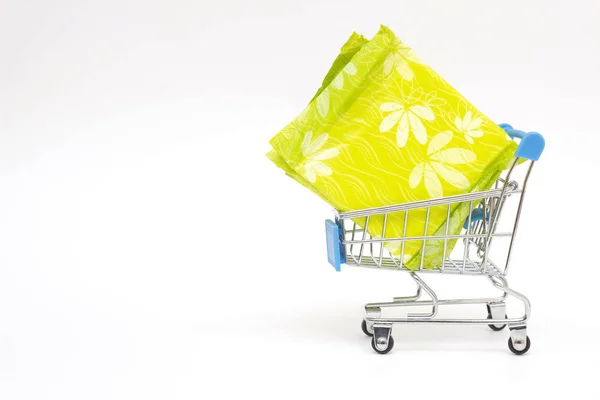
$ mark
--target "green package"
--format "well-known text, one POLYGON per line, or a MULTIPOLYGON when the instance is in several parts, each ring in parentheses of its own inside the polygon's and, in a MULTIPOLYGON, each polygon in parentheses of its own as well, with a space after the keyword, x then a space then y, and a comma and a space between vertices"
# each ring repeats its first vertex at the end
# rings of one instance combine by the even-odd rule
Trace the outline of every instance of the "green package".
MULTIPOLYGON (((422 61, 386 27, 382 26, 379 32, 370 41, 354 33, 342 48, 318 91, 303 112, 269 141, 274 149, 267 156, 291 177, 314 192, 341 212, 450 196, 489 189, 512 158, 516 145, 499 126, 484 115, 422 61)), ((452 207, 449 222, 446 207, 434 207, 430 211, 427 235, 445 234, 448 222, 448 234, 458 234, 469 212, 469 204, 459 204, 452 207)), ((425 269, 440 266, 443 255, 443 240, 428 240, 423 260, 425 269)), ((403 262, 407 268, 417 269, 421 264, 423 242, 411 241, 405 243, 403 262)), ((425 232, 425 210, 416 210, 411 213, 411 222, 406 228, 406 236, 422 236, 425 232)), ((404 216, 398 213, 388 215, 385 237, 400 237, 404 231, 404 216)), ((369 218, 368 233, 375 238, 382 238, 383 216, 369 218)), ((387 250, 396 255, 400 253, 399 242, 385 243, 387 250)), ((451 251, 455 241, 448 241, 447 252, 451 251)), ((356 219, 359 225, 364 226, 363 219, 356 219)))

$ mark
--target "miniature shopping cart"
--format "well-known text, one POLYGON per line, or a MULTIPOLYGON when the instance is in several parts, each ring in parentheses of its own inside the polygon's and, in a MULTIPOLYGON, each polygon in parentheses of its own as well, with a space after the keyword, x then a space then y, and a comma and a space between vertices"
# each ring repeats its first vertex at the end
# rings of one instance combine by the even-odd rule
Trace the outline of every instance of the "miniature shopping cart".
POLYGON ((387 354, 393 348, 392 325, 398 323, 477 324, 485 324, 497 332, 508 326, 510 331, 508 348, 517 355, 525 354, 531 346, 526 327, 530 312, 530 303, 526 296, 510 288, 506 279, 528 180, 534 163, 538 160, 544 148, 544 138, 538 133, 515 130, 508 123, 499 125, 513 138, 521 139, 514 160, 504 177, 500 176, 492 190, 375 208, 336 213, 335 221, 326 220, 328 261, 339 271, 341 264, 378 269, 407 271, 417 284, 417 291, 414 296, 393 298, 391 302, 368 303, 364 306, 363 333, 372 337, 371 344, 376 353, 387 354), (420 272, 485 276, 503 294, 497 298, 440 299, 432 289, 419 277, 420 272), (460 234, 448 234, 448 222, 444 234, 436 233, 428 235, 429 214, 433 208, 446 210, 449 221, 451 209, 461 204, 469 204, 469 212, 460 234), (487 304, 487 318, 475 319, 453 319, 436 317, 440 306, 461 304, 487 304), (412 241, 422 243, 420 266, 409 268, 404 264, 404 245, 412 241), (424 266, 424 256, 428 242, 443 246, 443 260, 438 267, 431 269, 424 266), (382 308, 425 306, 432 308, 429 313, 409 313, 403 318, 382 317, 382 308), (388 238, 385 234, 385 223, 391 214, 404 218, 404 233, 400 236, 388 238), (426 215, 423 236, 406 236, 406 226, 411 222, 411 215, 426 215), (524 315, 517 318, 507 318, 505 301, 509 295, 523 302, 524 315), (368 234, 369 219, 383 219, 383 234, 379 239, 368 234), (385 243, 399 242, 401 250, 396 256, 386 248, 385 243), (423 291, 429 296, 430 300, 419 300, 423 291), (521 171, 521 177, 516 179, 517 170, 521 171), (519 163, 529 164, 515 169, 519 163), (454 249, 449 241, 457 241, 454 249), (356 222, 357 218, 362 222, 360 227, 356 222))

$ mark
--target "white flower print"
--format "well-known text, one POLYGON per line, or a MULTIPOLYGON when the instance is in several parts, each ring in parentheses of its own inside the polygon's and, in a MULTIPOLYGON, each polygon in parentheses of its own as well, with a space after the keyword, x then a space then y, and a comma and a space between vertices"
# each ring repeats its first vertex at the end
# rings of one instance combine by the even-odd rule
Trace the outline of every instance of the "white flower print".
POLYGON ((329 107, 330 97, 328 92, 326 88, 317 98, 316 100, 317 110, 319 114, 323 117, 327 115, 329 111, 329 107))
POLYGON ((328 176, 332 174, 331 168, 321 161, 336 157, 339 153, 338 148, 331 148, 323 150, 320 150, 325 144, 328 138, 328 134, 324 133, 319 136, 312 142, 312 132, 310 131, 305 134, 301 147, 302 153, 306 160, 302 164, 302 168, 304 172, 304 176, 309 182, 314 183, 316 182, 317 175, 328 176))
POLYGON ((422 180, 428 193, 433 198, 443 197, 443 189, 439 177, 454 187, 465 190, 470 189, 470 182, 463 174, 450 165, 468 164, 476 159, 476 154, 467 149, 455 148, 443 149, 452 139, 452 133, 448 131, 444 131, 439 133, 431 139, 427 149, 427 153, 428 161, 417 164, 411 172, 409 179, 409 186, 413 189, 419 186, 422 180))
POLYGON ((394 68, 399 73, 402 78, 408 81, 412 81, 414 74, 409 64, 409 61, 417 63, 423 63, 419 58, 415 56, 411 48, 405 45, 401 41, 397 40, 393 51, 389 54, 384 62, 383 68, 386 75, 389 75, 394 68))
MULTIPOLYGON (((343 89, 345 82, 344 78, 344 74, 349 76, 351 75, 355 75, 357 72, 356 66, 350 61, 337 75, 331 82, 330 86, 338 90, 343 89)), ((323 117, 327 116, 330 106, 330 101, 329 86, 320 94, 316 100, 317 110, 319 114, 323 117)))
POLYGON ((483 122, 481 118, 472 119, 473 116, 471 111, 467 111, 463 119, 461 119, 457 116, 455 119, 455 124, 458 131, 464 134, 466 141, 472 144, 474 143, 474 138, 478 138, 484 135, 480 128, 483 122))
POLYGON ((330 84, 335 88, 339 90, 343 88, 344 84, 344 74, 349 75, 355 75, 357 71, 356 67, 355 66, 352 62, 349 62, 338 74, 333 80, 330 84))
POLYGON ((382 120, 379 128, 380 132, 388 132, 398 123, 396 139, 399 147, 405 147, 410 131, 412 131, 419 143, 424 144, 427 142, 427 132, 421 120, 434 121, 434 115, 432 111, 428 106, 420 105, 409 106, 405 104, 390 102, 381 104, 380 110, 384 112, 392 112, 382 120))

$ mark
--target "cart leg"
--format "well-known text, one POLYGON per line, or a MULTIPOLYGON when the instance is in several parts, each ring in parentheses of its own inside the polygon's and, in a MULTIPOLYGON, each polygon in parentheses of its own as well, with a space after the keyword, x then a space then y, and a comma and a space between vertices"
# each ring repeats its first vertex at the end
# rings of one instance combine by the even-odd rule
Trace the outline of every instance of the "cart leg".
POLYGON ((394 297, 393 300, 394 303, 398 303, 413 302, 417 300, 421 297, 422 290, 421 286, 418 286, 416 294, 412 296, 398 297, 394 297))
POLYGON ((519 355, 525 354, 529 350, 531 342, 527 334, 526 324, 531 312, 531 305, 528 298, 524 295, 510 288, 505 278, 501 277, 490 277, 490 279, 497 288, 504 291, 505 293, 522 301, 525 309, 524 314, 520 321, 511 323, 509 324, 510 336, 508 342, 508 347, 514 354, 519 355))
POLYGON ((527 333, 526 325, 521 325, 517 326, 510 326, 510 337, 508 343, 509 348, 514 354, 519 355, 525 354, 529 350, 530 346, 530 340, 527 333))
POLYGON ((438 309, 438 303, 439 303, 437 295, 415 272, 411 272, 410 274, 413 279, 417 284, 420 290, 422 289, 430 296, 432 304, 432 311, 426 314, 418 313, 410 313, 406 316, 409 318, 433 318, 437 315, 438 309))
MULTIPOLYGON (((525 309, 524 314, 521 320, 524 326, 530 315, 531 311, 531 305, 529 299, 524 295, 509 287, 506 278, 502 277, 494 276, 493 277, 489 277, 493 285, 504 292, 508 295, 512 296, 519 300, 523 303, 525 309)), ((508 327, 512 330, 512 325, 508 327)))
POLYGON ((381 354, 385 354, 389 352, 393 347, 394 343, 393 339, 391 335, 392 328, 392 324, 382 324, 376 323, 373 325, 374 335, 371 342, 373 348, 377 353, 381 354))
POLYGON ((362 331, 368 336, 373 336, 374 332, 373 327, 373 322, 369 322, 375 319, 381 318, 381 308, 377 306, 372 306, 367 303, 364 307, 365 313, 365 319, 363 319, 361 326, 362 331))
MULTIPOLYGON (((506 304, 503 302, 496 303, 487 303, 488 319, 498 320, 507 318, 506 311, 506 304)), ((495 331, 499 331, 505 328, 507 324, 490 324, 489 327, 495 331)))

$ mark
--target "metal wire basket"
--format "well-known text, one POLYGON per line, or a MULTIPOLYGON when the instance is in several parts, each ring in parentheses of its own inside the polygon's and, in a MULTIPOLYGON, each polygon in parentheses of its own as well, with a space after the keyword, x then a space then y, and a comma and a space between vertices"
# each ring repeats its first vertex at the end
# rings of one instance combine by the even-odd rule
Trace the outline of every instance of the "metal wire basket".
POLYGON ((513 353, 520 355, 526 353, 531 346, 526 327, 531 309, 529 300, 522 294, 510 288, 506 278, 509 268, 528 180, 534 164, 539 158, 545 146, 544 138, 537 132, 527 133, 513 129, 509 124, 501 124, 502 128, 514 139, 520 139, 514 160, 504 177, 498 179, 493 189, 485 191, 375 208, 336 213, 335 220, 326 220, 327 245, 328 261, 339 271, 342 265, 404 271, 408 272, 417 285, 417 294, 407 297, 396 297, 390 302, 369 303, 364 306, 363 332, 372 338, 371 344, 375 351, 383 355, 393 348, 392 325, 398 323, 477 324, 485 324, 497 332, 508 326, 510 331, 508 346, 513 353), (458 299, 439 299, 437 295, 419 276, 420 272, 431 273, 485 276, 503 294, 499 297, 458 299), (449 232, 450 223, 445 223, 445 231, 428 234, 431 211, 445 210, 449 222, 453 210, 460 206, 469 208, 461 232, 449 232), (487 305, 487 318, 474 319, 456 318, 437 318, 439 306, 482 303, 487 305), (382 317, 382 308, 407 307, 411 306, 431 306, 430 313, 409 313, 403 318, 382 317), (524 313, 521 317, 508 318, 506 314, 506 300, 509 295, 523 302, 524 313), (415 215, 425 216, 423 235, 409 236, 406 229, 415 215), (386 225, 391 216, 404 222, 402 236, 386 236, 386 225), (437 248, 443 255, 439 263, 432 268, 425 265, 424 261, 428 246, 437 248), (410 263, 406 262, 405 248, 407 244, 416 242, 421 246, 420 261, 412 258, 410 263), (368 233, 369 222, 376 219, 384 225, 381 237, 375 238, 368 233), (515 167, 523 161, 528 164, 521 179, 514 178, 515 167), (420 300, 423 291, 429 296, 430 300, 420 300), (388 249, 390 243, 395 243, 394 252, 388 249), (513 213, 506 212, 512 207, 513 213))

